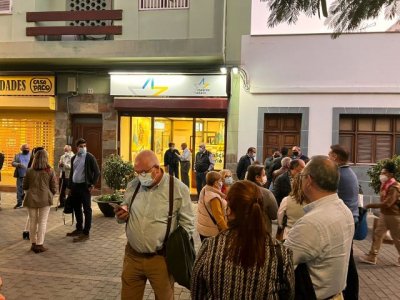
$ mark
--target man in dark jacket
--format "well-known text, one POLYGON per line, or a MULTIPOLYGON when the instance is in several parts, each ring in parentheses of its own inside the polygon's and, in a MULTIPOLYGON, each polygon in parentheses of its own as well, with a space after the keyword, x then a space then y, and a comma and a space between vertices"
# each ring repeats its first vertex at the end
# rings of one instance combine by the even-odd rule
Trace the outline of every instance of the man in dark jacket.
POLYGON ((275 179, 273 189, 272 191, 274 195, 279 206, 281 202, 284 197, 288 196, 291 191, 291 183, 292 179, 304 169, 305 165, 304 161, 299 159, 295 160, 290 161, 289 170, 275 179))
POLYGON ((247 168, 254 162, 256 154, 256 149, 253 147, 249 147, 251 148, 248 148, 246 155, 242 156, 239 161, 237 167, 236 173, 239 180, 241 180, 245 179, 245 175, 247 171, 247 168))
POLYGON ((172 141, 169 144, 169 149, 165 151, 164 158, 164 166, 166 167, 166 171, 171 175, 176 177, 179 178, 179 154, 180 156, 179 150, 175 149, 175 145, 172 141))
POLYGON ((205 186, 206 182, 206 176, 207 172, 213 170, 214 168, 214 159, 212 154, 210 151, 206 150, 206 147, 204 143, 199 144, 199 150, 197 153, 195 157, 194 170, 196 174, 196 186, 198 197, 200 194, 201 189, 205 186))
POLYGON ((288 148, 284 147, 282 147, 280 153, 281 151, 281 156, 273 160, 273 162, 269 168, 267 174, 267 181, 266 188, 269 188, 272 182, 273 174, 274 171, 280 169, 282 165, 281 162, 283 158, 288 156, 288 148))
POLYGON ((77 153, 71 160, 71 169, 69 179, 69 184, 70 194, 73 200, 73 206, 76 219, 76 229, 66 235, 74 237, 73 242, 80 242, 89 239, 89 234, 91 226, 92 217, 91 200, 91 192, 98 180, 100 175, 99 168, 95 157, 91 153, 87 152, 86 142, 82 137, 76 141, 77 153), (82 206, 85 217, 84 228, 83 226, 83 222, 82 206))

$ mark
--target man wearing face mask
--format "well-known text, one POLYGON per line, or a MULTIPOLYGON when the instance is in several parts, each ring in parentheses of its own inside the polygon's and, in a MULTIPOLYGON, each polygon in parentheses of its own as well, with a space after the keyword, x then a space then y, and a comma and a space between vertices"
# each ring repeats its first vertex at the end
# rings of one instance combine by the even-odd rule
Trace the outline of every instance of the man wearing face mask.
POLYGON ((76 219, 76 228, 73 232, 67 233, 67 236, 74 237, 73 242, 80 242, 88 240, 90 231, 92 218, 91 199, 91 192, 98 180, 100 175, 99 168, 95 157, 91 153, 87 152, 86 143, 85 139, 81 138, 76 141, 77 153, 71 160, 71 170, 69 176, 69 182, 68 187, 70 190, 70 194, 73 199, 73 206, 76 219), (83 214, 85 217, 84 226, 83 225, 83 214), (83 213, 82 215, 82 206, 83 208, 83 213))
POLYGON ((179 154, 180 156, 179 150, 175 149, 175 145, 172 141, 169 144, 169 149, 165 151, 164 158, 164 165, 166 169, 166 170, 169 174, 178 178, 179 178, 179 170, 178 172, 179 166, 179 154))
POLYGON ((28 164, 31 156, 29 151, 30 149, 28 144, 23 144, 21 147, 21 153, 15 155, 14 159, 12 162, 12 166, 15 167, 14 176, 16 178, 17 178, 16 184, 17 190, 17 203, 14 207, 14 209, 23 207, 22 205, 24 192, 22 187, 23 179, 25 176, 27 169, 28 164))
POLYGON ((198 151, 195 158, 194 169, 194 170, 196 174, 196 187, 198 196, 199 196, 202 189, 205 186, 206 182, 206 173, 214 169, 214 159, 212 153, 207 150, 205 145, 206 144, 202 143, 199 146, 199 153, 198 151))
POLYGON ((388 229, 389 230, 398 254, 393 265, 400 267, 400 208, 398 202, 400 194, 400 183, 395 180, 397 171, 396 165, 392 162, 387 162, 382 168, 379 179, 381 183, 380 194, 380 203, 371 203, 366 206, 366 208, 380 208, 380 216, 375 230, 373 233, 372 245, 368 254, 360 257, 360 261, 367 264, 376 265, 377 261, 377 257, 385 235, 388 229))
MULTIPOLYGON (((154 152, 149 150, 144 150, 136 156, 134 166, 136 177, 128 184, 121 207, 115 208, 116 217, 120 223, 126 222, 126 234, 128 242, 125 248, 125 252, 122 275, 122 282, 121 299, 143 299, 147 279, 149 280, 154 291, 156 299, 174 299, 174 279, 168 271, 163 250, 163 245, 166 233, 169 208, 169 195, 170 175, 164 173, 154 152)), ((188 187, 173 176, 173 199, 174 203, 170 234, 180 225, 191 236, 194 231, 194 216, 188 187)))
POLYGON ((190 187, 189 173, 190 169, 190 162, 192 154, 190 150, 188 148, 186 143, 182 143, 181 146, 182 151, 182 155, 179 155, 179 152, 175 153, 179 159, 180 161, 181 180, 186 186, 190 187))
POLYGON ((60 189, 59 204, 58 208, 64 207, 66 190, 69 180, 69 175, 71 168, 71 160, 74 155, 74 153, 73 153, 70 145, 65 145, 64 148, 64 153, 60 158, 58 166, 59 166, 60 172, 59 183, 60 189))
POLYGON ((245 179, 245 175, 249 166, 252 165, 255 160, 256 153, 256 149, 253 147, 249 147, 251 148, 248 148, 246 155, 242 156, 239 161, 237 166, 236 173, 239 180, 241 180, 245 179))
POLYGON ((299 159, 303 160, 306 164, 309 160, 309 159, 306 155, 302 154, 300 147, 296 146, 295 145, 292 149, 292 154, 291 159, 299 159))
POLYGON ((273 189, 272 191, 274 195, 279 206, 281 202, 284 197, 288 196, 291 191, 291 183, 292 179, 304 169, 305 165, 304 161, 299 159, 295 160, 291 160, 289 166, 289 170, 275 179, 273 189))

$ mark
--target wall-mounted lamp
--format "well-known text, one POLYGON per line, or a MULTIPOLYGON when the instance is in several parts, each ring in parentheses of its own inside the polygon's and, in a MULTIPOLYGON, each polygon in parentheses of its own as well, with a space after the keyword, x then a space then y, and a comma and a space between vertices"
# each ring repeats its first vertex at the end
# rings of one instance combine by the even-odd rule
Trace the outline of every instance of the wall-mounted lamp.
POLYGON ((232 73, 236 75, 237 73, 238 75, 239 71, 238 67, 232 67, 231 72, 232 70, 232 73))
POLYGON ((227 74, 227 68, 225 67, 221 67, 220 70, 221 74, 227 74))

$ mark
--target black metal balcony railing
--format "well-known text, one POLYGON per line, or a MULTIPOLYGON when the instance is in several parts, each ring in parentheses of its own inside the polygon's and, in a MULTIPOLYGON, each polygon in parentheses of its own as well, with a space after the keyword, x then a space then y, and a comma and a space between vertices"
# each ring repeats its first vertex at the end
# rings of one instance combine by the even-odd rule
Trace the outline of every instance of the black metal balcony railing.
POLYGON ((102 20, 122 20, 122 10, 90 10, 86 11, 57 11, 35 12, 26 12, 26 22, 35 22, 37 26, 33 27, 26 27, 26 36, 50 36, 73 35, 122 35, 122 26, 111 25, 97 26, 86 25, 82 26, 42 26, 36 22, 60 21, 88 21, 93 20, 97 21, 102 20))

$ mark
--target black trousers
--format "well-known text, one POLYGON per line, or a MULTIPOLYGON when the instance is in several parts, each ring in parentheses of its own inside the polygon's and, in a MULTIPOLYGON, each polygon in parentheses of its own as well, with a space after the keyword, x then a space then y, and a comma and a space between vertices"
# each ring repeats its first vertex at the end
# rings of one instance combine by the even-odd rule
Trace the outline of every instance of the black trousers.
POLYGON ((91 195, 88 187, 86 183, 73 183, 71 187, 71 195, 73 198, 73 205, 76 221, 76 229, 83 231, 84 234, 89 234, 91 227, 92 218, 91 199, 91 195), (83 213, 85 217, 84 224, 84 228, 83 225, 83 213), (81 211, 83 206, 83 212, 81 211))
POLYGON ((176 164, 172 165, 168 165, 168 173, 171 175, 177 177, 175 178, 179 178, 179 164, 176 164))
MULTIPOLYGON (((349 261, 348 271, 347 275, 346 286, 345 290, 343 292, 343 296, 345 300, 357 300, 359 297, 359 280, 358 273, 355 261, 353 255, 353 245, 352 243, 349 261)), ((357 220, 355 223, 355 228, 356 230, 359 224, 357 220)))
POLYGON ((59 180, 60 194, 59 200, 61 208, 62 207, 64 207, 66 195, 65 193, 70 179, 65 177, 65 172, 62 172, 62 176, 59 180))

